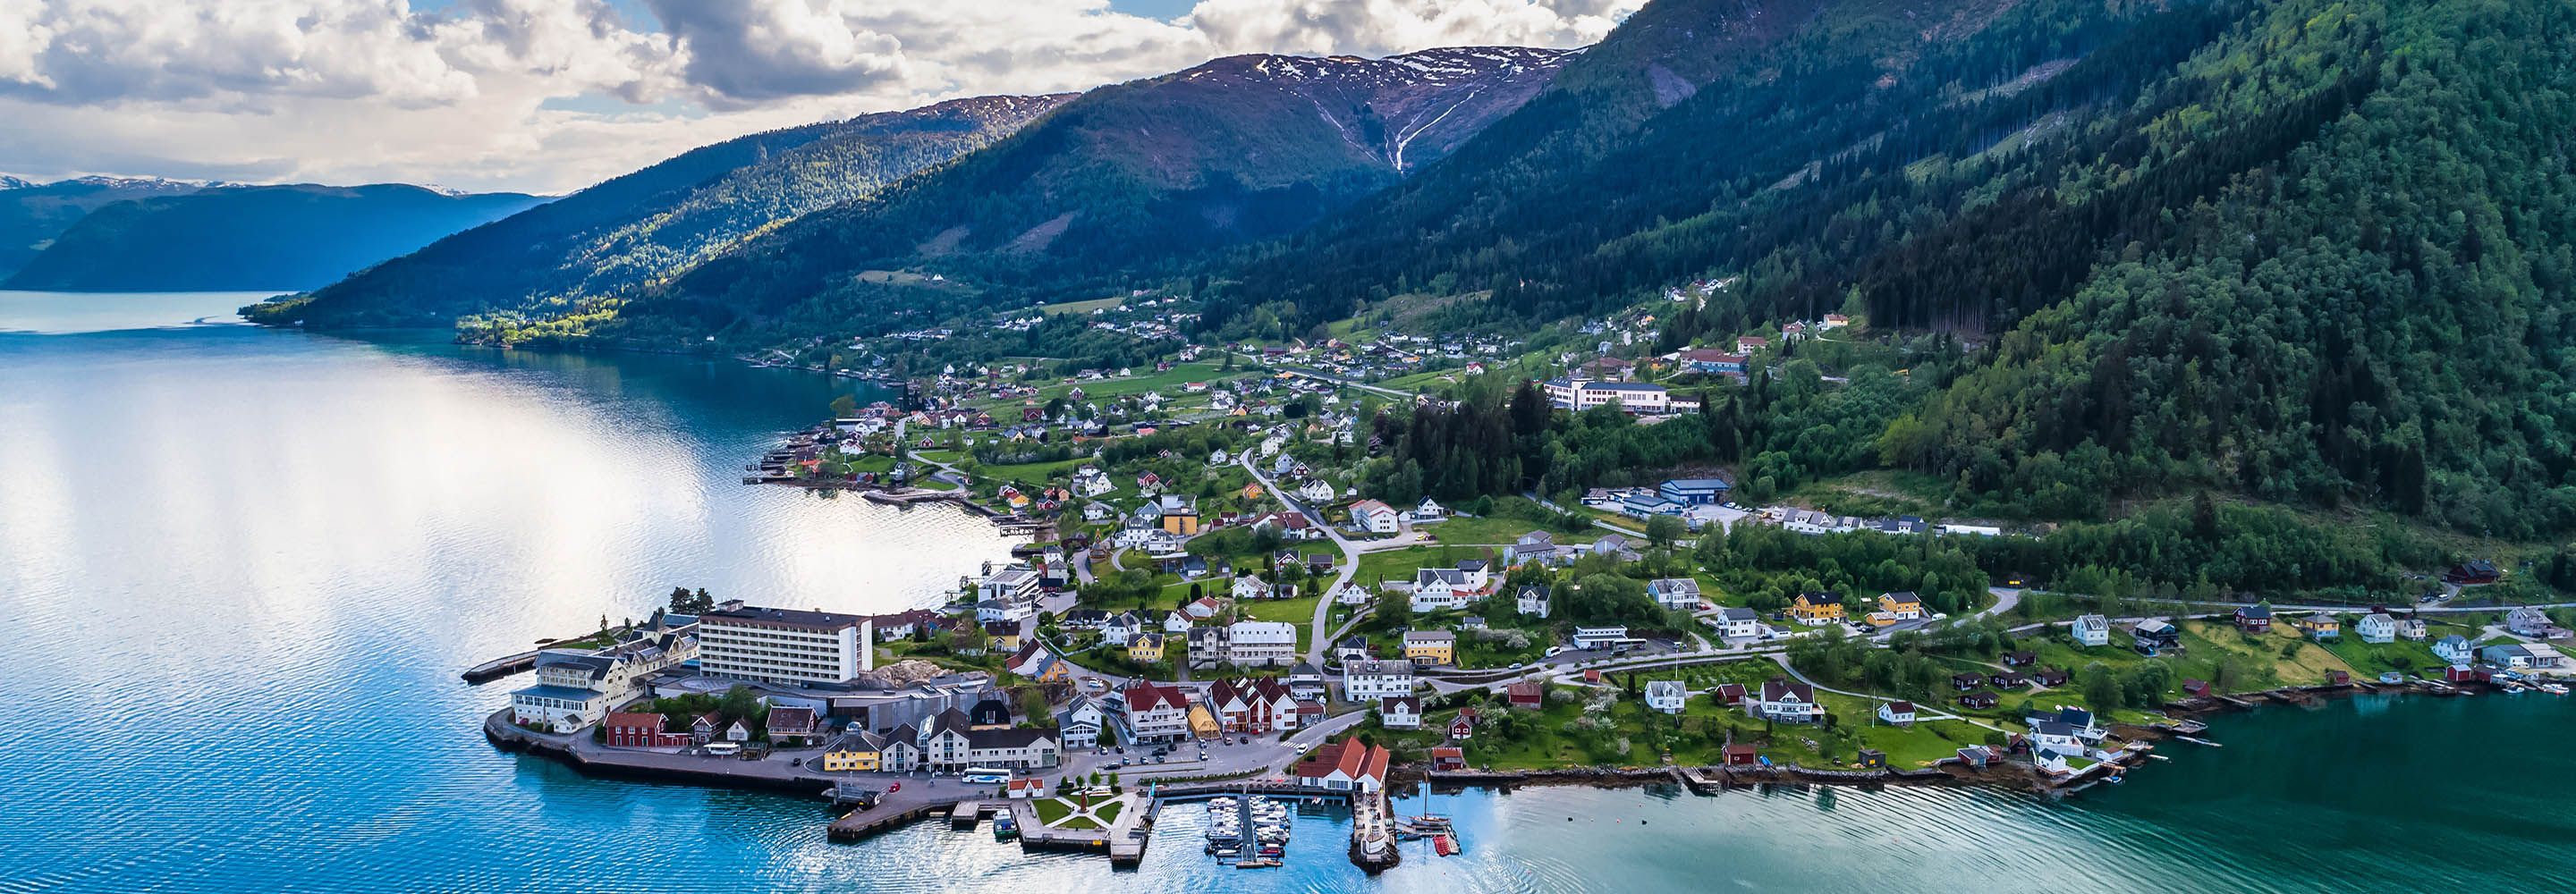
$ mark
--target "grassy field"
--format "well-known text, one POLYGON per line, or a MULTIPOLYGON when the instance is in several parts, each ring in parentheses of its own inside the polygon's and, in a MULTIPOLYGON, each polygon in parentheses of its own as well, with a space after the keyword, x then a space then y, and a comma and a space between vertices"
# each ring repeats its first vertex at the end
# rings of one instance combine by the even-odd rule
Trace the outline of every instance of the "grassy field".
POLYGON ((977 466, 973 471, 979 477, 995 480, 1020 482, 1027 485, 1042 486, 1054 478, 1069 477, 1073 470, 1096 461, 1089 457, 1075 457, 1059 461, 1016 464, 998 464, 977 466))
POLYGON ((1418 546, 1404 549, 1361 554, 1354 580, 1364 587, 1375 587, 1381 579, 1410 581, 1419 567, 1454 567, 1457 562, 1468 559, 1499 558, 1499 551, 1481 547, 1443 545, 1426 547, 1418 546))
MULTIPOLYGON (((1519 518, 1452 517, 1448 520, 1429 525, 1418 526, 1417 530, 1437 538, 1440 543, 1454 545, 1506 545, 1514 543, 1519 537, 1532 531, 1546 529, 1542 525, 1519 518)), ((1596 528, 1582 534, 1555 533, 1559 544, 1588 543, 1597 539, 1597 535, 1603 532, 1596 528)))
POLYGON ((1122 306, 1125 298, 1121 297, 1109 297, 1098 299, 1064 302, 1039 306, 1038 310, 1043 314, 1050 316, 1066 314, 1087 314, 1095 310, 1110 309, 1122 306))

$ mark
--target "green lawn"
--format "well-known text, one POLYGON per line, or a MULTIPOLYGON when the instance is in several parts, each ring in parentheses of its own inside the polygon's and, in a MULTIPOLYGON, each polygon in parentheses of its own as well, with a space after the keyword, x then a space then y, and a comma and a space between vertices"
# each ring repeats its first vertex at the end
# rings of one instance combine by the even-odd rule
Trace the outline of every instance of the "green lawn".
POLYGON ((1050 316, 1064 314, 1087 314, 1096 310, 1116 308, 1124 304, 1125 297, 1110 297, 1098 299, 1063 302, 1039 306, 1038 310, 1043 314, 1050 316))
MULTIPOLYGON (((1514 543, 1519 537, 1534 530, 1545 530, 1541 524, 1518 518, 1453 517, 1445 521, 1416 527, 1420 532, 1437 537, 1440 543, 1454 545, 1506 545, 1514 543)), ((1597 539, 1596 535, 1603 532, 1596 528, 1585 534, 1567 534, 1556 531, 1558 543, 1588 543, 1597 539)))
POLYGON ((1443 545, 1427 547, 1418 546, 1405 549, 1361 554, 1354 580, 1363 586, 1375 588, 1381 580, 1412 580, 1418 567, 1454 567, 1457 562, 1468 559, 1499 558, 1499 551, 1483 547, 1443 545))

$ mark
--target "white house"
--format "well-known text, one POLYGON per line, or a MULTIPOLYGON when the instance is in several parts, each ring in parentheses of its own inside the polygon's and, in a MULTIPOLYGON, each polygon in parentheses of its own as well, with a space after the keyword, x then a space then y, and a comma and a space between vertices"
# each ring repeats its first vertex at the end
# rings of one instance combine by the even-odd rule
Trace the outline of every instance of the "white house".
POLYGON ((1878 707, 1877 714, 1882 721, 1899 726, 1908 726, 1916 721, 1916 708, 1911 701, 1899 700, 1883 703, 1878 707))
POLYGON ((1401 525, 1400 514, 1383 502, 1375 500, 1361 500, 1349 507, 1352 520, 1363 530, 1375 534, 1393 534, 1399 532, 1401 525))
POLYGON ((1651 580, 1647 586, 1648 593, 1658 604, 1668 609, 1686 611, 1697 611, 1702 607, 1703 601, 1700 587, 1696 579, 1686 578, 1665 578, 1651 580))
POLYGON ((2436 656, 2455 666, 2466 666, 2475 662, 2476 648, 2469 640, 2462 636, 2453 633, 2436 642, 2432 649, 2436 656))
POLYGON ((1445 520, 1449 516, 1449 512, 1430 497, 1425 497, 1418 505, 1412 514, 1412 521, 1417 524, 1423 524, 1434 523, 1445 520))
POLYGON ((2394 642, 2397 634, 2397 624, 2393 617, 2384 613, 2372 613, 2362 617, 2353 628, 2364 643, 2381 644, 2394 642))
POLYGON ((1230 641, 1227 654, 1230 662, 1240 667, 1285 666, 1294 663, 1297 639, 1296 626, 1288 622, 1246 620, 1229 625, 1230 641))
POLYGON ((1723 637, 1732 640, 1747 640, 1760 638, 1762 632, 1758 613, 1749 608, 1729 607, 1720 610, 1717 615, 1717 625, 1723 637))
POLYGON ((1644 692, 1645 703, 1650 709, 1667 714, 1678 714, 1683 711, 1688 691, 1682 682, 1673 680, 1654 680, 1647 683, 1644 692))
POLYGON ((1239 603, 1252 601, 1268 598, 1271 594, 1271 588, 1268 582, 1263 580, 1256 575, 1239 575, 1233 580, 1230 591, 1232 599, 1239 603))
POLYGON ((1344 583, 1334 590, 1334 600, 1337 604, 1355 606, 1367 604, 1371 599, 1369 591, 1355 581, 1344 583))
POLYGON ((1067 749, 1092 748, 1097 746, 1099 734, 1106 722, 1106 713, 1094 699, 1077 694, 1067 706, 1055 714, 1061 746, 1067 749))
POLYGON ((2079 645, 2091 647, 2105 646, 2109 643, 2110 625, 2105 616, 2098 614, 2088 614, 2078 617, 2072 627, 2073 637, 2079 645))
POLYGON ((1380 724, 1390 729, 1419 729, 1421 718, 1420 699, 1410 696, 1380 698, 1379 703, 1380 724))
POLYGON ((1472 589, 1465 574, 1455 569, 1435 568, 1417 569, 1417 576, 1413 584, 1410 602, 1413 611, 1420 612, 1451 610, 1464 606, 1472 589))
POLYGON ((1815 699, 1812 687, 1805 683, 1775 680, 1764 683, 1746 702, 1747 711, 1754 716, 1779 722, 1794 723, 1816 722, 1824 712, 1815 699))
POLYGON ((1538 585, 1524 585, 1517 592, 1516 607, 1519 614, 1545 620, 1550 614, 1550 591, 1547 587, 1538 585))
POLYGON ((1141 682, 1132 686, 1108 703, 1112 721, 1121 728, 1123 740, 1130 742, 1146 742, 1178 739, 1188 734, 1188 697, 1180 688, 1141 682))
POLYGON ((1343 687, 1345 700, 1362 703, 1372 702, 1382 698, 1408 696, 1415 690, 1415 666, 1408 659, 1345 661, 1343 687))
POLYGON ((1309 480, 1299 487, 1297 494, 1301 498, 1315 504, 1329 503, 1335 499, 1337 495, 1334 486, 1319 478, 1309 480))

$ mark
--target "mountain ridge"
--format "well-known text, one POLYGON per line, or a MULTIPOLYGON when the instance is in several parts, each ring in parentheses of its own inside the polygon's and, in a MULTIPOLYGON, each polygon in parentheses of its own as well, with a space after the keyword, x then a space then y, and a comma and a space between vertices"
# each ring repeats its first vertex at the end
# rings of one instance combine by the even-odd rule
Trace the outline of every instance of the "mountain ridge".
POLYGON ((499 313, 579 321, 585 314, 605 315, 623 291, 669 273, 746 236, 946 162, 1050 112, 1069 95, 967 97, 922 107, 762 132, 699 147, 505 219, 465 231, 303 294, 244 309, 254 321, 329 328, 398 325, 446 325, 467 314, 499 313))

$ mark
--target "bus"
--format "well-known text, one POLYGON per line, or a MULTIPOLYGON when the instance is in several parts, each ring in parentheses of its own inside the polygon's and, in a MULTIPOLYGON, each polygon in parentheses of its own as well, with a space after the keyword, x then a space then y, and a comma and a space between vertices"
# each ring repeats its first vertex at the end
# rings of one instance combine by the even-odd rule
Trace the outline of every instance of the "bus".
POLYGON ((740 743, 728 742, 712 742, 704 746, 706 753, 712 756, 723 757, 734 756, 741 751, 740 743))
POLYGON ((961 781, 972 784, 1005 784, 1012 778, 1012 771, 1006 768, 980 767, 968 767, 960 776, 961 781))

